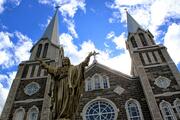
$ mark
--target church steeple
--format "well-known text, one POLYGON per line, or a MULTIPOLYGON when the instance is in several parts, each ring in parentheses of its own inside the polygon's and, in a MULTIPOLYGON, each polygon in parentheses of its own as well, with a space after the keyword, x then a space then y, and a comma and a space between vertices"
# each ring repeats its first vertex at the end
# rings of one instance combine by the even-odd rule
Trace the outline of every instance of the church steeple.
POLYGON ((139 28, 141 28, 142 30, 142 28, 134 18, 126 11, 127 17, 127 21, 128 33, 136 33, 139 28))
POLYGON ((53 17, 47 27, 42 37, 43 38, 48 38, 53 44, 58 45, 59 45, 59 36, 58 21, 58 8, 60 7, 56 7, 56 11, 53 17))

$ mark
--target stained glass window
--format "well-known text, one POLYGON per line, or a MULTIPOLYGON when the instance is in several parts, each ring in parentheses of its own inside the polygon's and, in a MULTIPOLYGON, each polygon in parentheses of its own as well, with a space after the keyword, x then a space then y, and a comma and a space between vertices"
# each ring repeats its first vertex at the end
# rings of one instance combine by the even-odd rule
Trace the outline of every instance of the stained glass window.
POLYGON ((177 99, 174 101, 174 105, 177 113, 178 113, 178 114, 180 118, 180 99, 177 99))
POLYGON ((91 78, 87 78, 85 82, 86 83, 85 90, 88 91, 102 89, 110 88, 109 80, 108 76, 104 75, 97 74, 93 75, 91 78))
POLYGON ((16 110, 14 115, 13 120, 23 120, 24 118, 24 112, 23 108, 20 108, 16 110))
POLYGON ((164 101, 160 103, 161 110, 164 118, 164 120, 177 120, 177 119, 174 114, 174 112, 170 104, 170 103, 164 101))
POLYGON ((39 112, 37 107, 35 106, 34 106, 31 108, 30 109, 28 112, 28 120, 37 120, 38 118, 38 114, 39 112))
POLYGON ((113 106, 107 102, 105 101, 97 100, 95 101, 90 104, 89 105, 87 108, 85 115, 86 120, 115 120, 115 116, 116 112, 113 106))
POLYGON ((128 120, 143 120, 143 117, 139 102, 137 100, 133 99, 129 100, 126 102, 126 109, 128 120))
POLYGON ((95 89, 97 89, 101 88, 101 83, 100 76, 96 75, 95 77, 94 75, 95 85, 95 89))

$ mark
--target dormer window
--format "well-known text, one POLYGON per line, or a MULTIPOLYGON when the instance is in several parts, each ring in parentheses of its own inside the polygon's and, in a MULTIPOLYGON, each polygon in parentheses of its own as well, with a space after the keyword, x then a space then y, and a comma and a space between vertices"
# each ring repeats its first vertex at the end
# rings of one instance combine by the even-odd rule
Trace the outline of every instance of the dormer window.
POLYGON ((95 85, 95 89, 97 89, 101 88, 101 83, 100 76, 99 75, 95 75, 94 78, 95 85))
POLYGON ((109 80, 108 76, 103 75, 103 76, 99 74, 97 74, 93 75, 91 78, 87 78, 85 81, 85 89, 86 91, 90 91, 94 90, 103 89, 110 88, 109 81, 109 80))
POLYGON ((87 87, 87 91, 91 91, 92 90, 92 86, 91 79, 89 79, 86 81, 87 87))
POLYGON ((107 76, 103 76, 103 84, 104 88, 108 88, 109 87, 109 83, 108 78, 107 76))

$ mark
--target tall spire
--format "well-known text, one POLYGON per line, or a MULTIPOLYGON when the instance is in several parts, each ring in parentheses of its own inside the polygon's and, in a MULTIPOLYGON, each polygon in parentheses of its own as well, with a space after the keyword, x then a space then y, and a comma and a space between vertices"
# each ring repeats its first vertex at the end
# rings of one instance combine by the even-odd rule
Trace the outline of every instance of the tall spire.
POLYGON ((142 30, 142 28, 136 21, 128 12, 126 9, 127 19, 128 34, 129 33, 133 33, 137 32, 138 28, 141 28, 142 30))
POLYGON ((59 6, 57 6, 56 9, 56 11, 53 17, 47 27, 42 37, 43 38, 48 38, 53 44, 58 45, 59 45, 59 36, 58 21, 58 10, 59 6))

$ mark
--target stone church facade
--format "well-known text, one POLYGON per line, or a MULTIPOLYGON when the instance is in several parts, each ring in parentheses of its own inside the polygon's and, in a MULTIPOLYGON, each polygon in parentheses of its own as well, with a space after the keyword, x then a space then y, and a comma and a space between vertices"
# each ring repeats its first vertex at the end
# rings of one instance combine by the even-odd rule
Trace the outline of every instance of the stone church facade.
MULTIPOLYGON (((127 17, 128 35, 126 43, 127 49, 128 49, 132 60, 131 69, 131 76, 122 73, 112 69, 95 61, 86 69, 83 93, 81 96, 80 103, 76 114, 74 117, 75 120, 180 120, 180 74, 175 64, 169 55, 165 46, 156 44, 150 31, 143 29, 127 12, 127 17)), ((49 24, 40 40, 35 44, 31 50, 31 55, 29 60, 20 63, 17 74, 13 82, 7 99, 1 115, 0 120, 52 120, 53 113, 52 108, 50 93, 53 87, 53 80, 46 70, 42 69, 36 59, 41 58, 45 62, 54 67, 61 67, 64 54, 63 47, 59 45, 58 40, 59 33, 58 28, 58 12, 56 11, 54 16, 49 24)))

